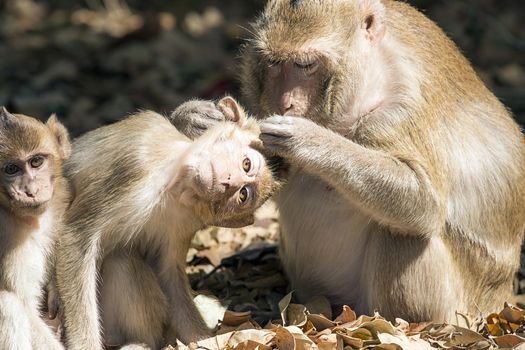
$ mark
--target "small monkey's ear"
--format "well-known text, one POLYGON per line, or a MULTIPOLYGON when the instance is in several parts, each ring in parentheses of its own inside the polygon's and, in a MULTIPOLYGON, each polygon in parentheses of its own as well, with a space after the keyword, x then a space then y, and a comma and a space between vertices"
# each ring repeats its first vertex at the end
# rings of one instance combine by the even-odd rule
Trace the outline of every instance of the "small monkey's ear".
POLYGON ((47 127, 49 128, 54 135, 57 141, 59 154, 63 160, 68 159, 71 153, 71 144, 69 138, 69 134, 67 130, 63 124, 59 122, 55 114, 52 114, 48 119, 46 123, 47 127))
POLYGON ((245 122, 245 112, 235 99, 230 96, 226 96, 220 100, 217 104, 217 106, 221 111, 224 115, 226 120, 234 122, 241 125, 245 122))
POLYGON ((0 106, 0 126, 2 127, 6 127, 13 124, 16 120, 16 117, 9 112, 8 111, 3 105, 1 108, 0 106))
POLYGON ((371 42, 378 41, 382 39, 386 31, 386 28, 384 23, 385 17, 385 9, 383 4, 381 0, 360 0, 360 8, 361 28, 366 31, 366 38, 371 42))

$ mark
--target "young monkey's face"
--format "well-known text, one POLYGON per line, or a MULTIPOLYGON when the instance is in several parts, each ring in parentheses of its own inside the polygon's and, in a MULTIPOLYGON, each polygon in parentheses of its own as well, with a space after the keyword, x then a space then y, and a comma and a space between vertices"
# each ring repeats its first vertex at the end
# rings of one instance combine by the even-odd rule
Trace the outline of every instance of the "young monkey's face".
MULTIPOLYGON (((278 181, 273 177, 271 166, 260 152, 260 142, 258 138, 258 128, 256 122, 238 119, 233 121, 222 123, 214 127, 195 141, 187 161, 186 178, 189 183, 189 192, 185 195, 190 195, 199 215, 207 225, 227 227, 241 227, 254 223, 254 211, 264 203, 272 194, 278 185, 278 181)), ((243 114, 239 117, 245 118, 243 114)), ((243 113, 239 108, 239 113, 243 113)))
POLYGON ((52 129, 57 121, 52 117, 47 125, 29 117, 11 114, 3 108, 0 112, 0 204, 11 212, 24 216, 32 216, 39 215, 45 211, 49 202, 53 196, 57 162, 59 157, 55 140, 55 136, 52 129))
POLYGON ((37 215, 44 211, 48 202, 52 197, 53 192, 52 173, 53 173, 48 154, 27 152, 17 157, 10 157, 7 159, 2 159, 0 178, 3 186, 3 194, 7 197, 6 201, 12 209, 16 209, 19 212, 28 215, 34 214, 37 215))

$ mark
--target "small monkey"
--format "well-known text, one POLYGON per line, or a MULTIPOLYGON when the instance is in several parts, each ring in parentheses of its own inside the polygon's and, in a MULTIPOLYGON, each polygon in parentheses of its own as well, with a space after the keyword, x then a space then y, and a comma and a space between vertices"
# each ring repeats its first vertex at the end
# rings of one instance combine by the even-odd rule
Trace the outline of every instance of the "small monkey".
POLYGON ((0 238, 1 242, 0 247, 0 348, 25 350, 36 349, 63 349, 62 345, 45 323, 39 312, 43 296, 41 290, 52 272, 53 252, 58 232, 61 226, 62 217, 69 201, 68 185, 62 174, 62 162, 70 155, 70 145, 67 131, 54 115, 49 118, 46 124, 27 116, 9 113, 5 108, 0 107, 0 238))
POLYGON ((255 210, 271 195, 278 183, 273 177, 271 166, 259 151, 258 126, 252 119, 246 119, 243 111, 232 98, 226 97, 218 105, 229 121, 215 127, 193 142, 183 135, 165 118, 153 112, 143 112, 88 133, 74 142, 72 155, 65 168, 71 181, 75 196, 67 215, 57 262, 57 283, 63 307, 65 332, 68 349, 101 349, 102 345, 119 346, 134 343, 143 343, 155 349, 175 336, 185 343, 206 337, 210 335, 194 304, 185 272, 186 255, 195 232, 208 225, 239 227, 253 223, 255 210), (97 300, 97 275, 101 278, 97 300))
MULTIPOLYGON (((510 297, 513 277, 519 263, 519 253, 525 227, 525 144, 523 136, 507 110, 485 86, 451 40, 430 20, 406 3, 389 0, 271 0, 254 24, 254 36, 243 49, 241 69, 242 91, 251 112, 261 119, 261 139, 267 149, 282 157, 291 164, 290 177, 276 198, 280 211, 281 237, 280 252, 284 268, 300 298, 306 300, 316 295, 326 295, 334 305, 349 304, 361 313, 370 313, 377 309, 388 318, 400 317, 412 322, 450 320, 456 311, 476 313, 496 311, 510 297)), ((203 127, 216 119, 196 109, 177 121, 181 129, 199 134, 203 127)))

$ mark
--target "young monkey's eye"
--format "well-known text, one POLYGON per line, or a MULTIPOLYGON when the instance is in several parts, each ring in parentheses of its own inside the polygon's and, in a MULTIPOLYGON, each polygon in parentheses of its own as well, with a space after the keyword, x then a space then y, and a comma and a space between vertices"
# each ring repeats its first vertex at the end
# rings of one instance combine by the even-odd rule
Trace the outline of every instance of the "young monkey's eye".
POLYGON ((4 173, 6 173, 8 175, 13 175, 19 172, 20 168, 14 164, 10 163, 11 164, 7 164, 4 168, 4 173))
POLYGON ((42 156, 34 156, 29 162, 32 168, 38 168, 42 166, 44 162, 44 157, 42 156))
POLYGON ((245 172, 249 172, 251 169, 251 160, 249 158, 245 158, 243 161, 242 165, 243 169, 245 172))
POLYGON ((242 202, 240 203, 245 203, 248 198, 249 193, 247 187, 242 187, 239 192, 239 200, 242 202))

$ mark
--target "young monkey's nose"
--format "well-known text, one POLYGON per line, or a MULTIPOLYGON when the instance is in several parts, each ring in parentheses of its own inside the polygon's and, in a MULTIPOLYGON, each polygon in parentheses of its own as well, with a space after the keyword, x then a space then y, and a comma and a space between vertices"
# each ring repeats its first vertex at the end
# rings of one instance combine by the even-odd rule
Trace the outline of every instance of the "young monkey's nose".
POLYGON ((243 186, 244 186, 244 182, 241 176, 231 175, 233 174, 228 174, 228 176, 220 182, 224 187, 226 191, 232 187, 235 188, 239 188, 243 186))

